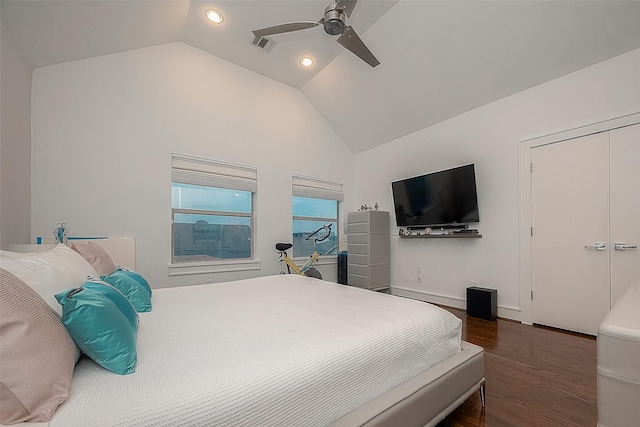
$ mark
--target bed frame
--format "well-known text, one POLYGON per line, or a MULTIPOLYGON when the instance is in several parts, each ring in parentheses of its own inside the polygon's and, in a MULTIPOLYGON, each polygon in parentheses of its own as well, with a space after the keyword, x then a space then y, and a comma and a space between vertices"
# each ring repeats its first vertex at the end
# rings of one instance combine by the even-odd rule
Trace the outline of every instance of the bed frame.
POLYGON ((479 390, 483 409, 485 405, 485 385, 483 348, 462 340, 460 352, 422 372, 417 376, 343 416, 330 425, 331 427, 380 426, 435 426, 474 393, 479 390))
MULTIPOLYGON (((131 237, 70 237, 68 243, 83 243, 92 242, 100 246, 109 254, 115 265, 129 268, 135 270, 136 266, 136 251, 135 238, 131 237)), ((14 244, 9 246, 9 250, 17 252, 43 252, 52 249, 57 244, 53 242, 53 237, 44 237, 40 239, 41 243, 37 244, 14 244)))

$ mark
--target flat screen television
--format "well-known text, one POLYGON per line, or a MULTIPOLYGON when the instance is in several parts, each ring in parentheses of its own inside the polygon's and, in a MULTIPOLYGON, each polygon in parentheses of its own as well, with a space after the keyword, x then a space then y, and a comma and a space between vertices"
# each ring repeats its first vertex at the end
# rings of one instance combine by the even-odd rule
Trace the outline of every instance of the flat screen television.
POLYGON ((392 182, 392 189, 397 226, 412 228, 466 228, 469 222, 479 222, 479 216, 474 164, 467 165, 392 182))

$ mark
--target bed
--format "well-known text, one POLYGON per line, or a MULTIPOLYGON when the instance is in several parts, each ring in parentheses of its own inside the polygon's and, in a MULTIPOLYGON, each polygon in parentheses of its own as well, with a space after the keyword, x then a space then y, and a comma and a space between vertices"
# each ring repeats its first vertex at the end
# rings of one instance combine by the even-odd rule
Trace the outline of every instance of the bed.
MULTIPOLYGON (((204 426, 409 426, 435 425, 471 395, 484 387, 484 364, 482 348, 461 340, 461 321, 446 310, 426 303, 296 275, 278 275, 230 282, 152 290, 152 311, 140 313, 137 337, 137 363, 133 374, 117 376, 83 355, 76 364, 68 396, 48 421, 32 425, 65 426, 129 426, 133 425, 204 426)), ((3 268, 15 260, 20 257, 3 252, 3 268)), ((61 244, 54 249, 71 256, 61 244)))
POLYGON ((638 312, 640 305, 640 282, 633 282, 620 297, 600 325, 598 329, 597 342, 597 403, 598 427, 620 427, 638 425, 640 418, 640 358, 640 316, 638 312))

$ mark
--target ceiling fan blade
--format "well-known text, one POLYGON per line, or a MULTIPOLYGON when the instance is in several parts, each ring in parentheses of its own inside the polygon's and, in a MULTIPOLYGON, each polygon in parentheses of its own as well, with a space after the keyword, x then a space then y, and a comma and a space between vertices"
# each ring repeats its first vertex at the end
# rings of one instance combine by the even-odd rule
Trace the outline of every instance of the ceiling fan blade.
POLYGON ((372 67, 375 67, 381 63, 377 59, 361 40, 351 26, 347 26, 341 36, 337 40, 337 42, 360 58, 372 67))
POLYGON ((265 28, 256 30, 253 31, 254 36, 259 37, 267 36, 268 35, 284 33, 312 28, 318 26, 319 24, 318 22, 306 21, 300 22, 288 23, 265 28))
POLYGON ((343 12, 345 13, 347 17, 351 17, 350 16, 354 9, 357 2, 357 0, 337 0, 336 2, 338 6, 338 8, 343 8, 343 12))

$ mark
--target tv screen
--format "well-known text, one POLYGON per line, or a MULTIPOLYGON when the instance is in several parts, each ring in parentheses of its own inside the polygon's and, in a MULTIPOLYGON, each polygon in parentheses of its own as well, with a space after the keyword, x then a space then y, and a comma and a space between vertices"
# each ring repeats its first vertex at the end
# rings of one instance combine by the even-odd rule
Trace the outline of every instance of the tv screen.
POLYGON ((479 217, 474 164, 467 165, 392 182, 392 190, 395 208, 396 222, 399 227, 419 228, 455 226, 462 227, 471 222, 479 222, 479 217))

